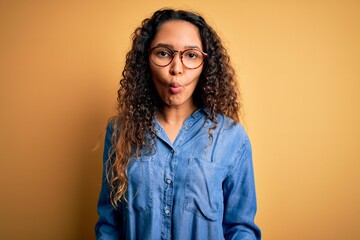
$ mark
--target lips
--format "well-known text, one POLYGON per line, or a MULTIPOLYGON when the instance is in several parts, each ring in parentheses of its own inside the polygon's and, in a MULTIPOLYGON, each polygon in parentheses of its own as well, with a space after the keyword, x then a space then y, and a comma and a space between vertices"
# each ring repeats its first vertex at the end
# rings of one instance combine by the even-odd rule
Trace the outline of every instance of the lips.
POLYGON ((181 92, 181 85, 175 82, 170 84, 170 88, 169 89, 170 93, 175 94, 177 94, 181 92))

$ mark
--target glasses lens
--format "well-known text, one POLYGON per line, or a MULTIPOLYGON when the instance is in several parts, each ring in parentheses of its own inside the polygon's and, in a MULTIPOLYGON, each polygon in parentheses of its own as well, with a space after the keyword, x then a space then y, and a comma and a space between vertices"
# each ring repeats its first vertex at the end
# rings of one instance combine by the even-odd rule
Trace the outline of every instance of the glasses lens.
POLYGON ((169 64, 172 60, 173 56, 173 52, 169 49, 165 47, 157 47, 153 49, 152 49, 150 57, 154 64, 158 65, 159 66, 165 66, 169 64))
POLYGON ((183 65, 184 63, 185 67, 192 69, 197 68, 202 64, 204 60, 204 56, 202 52, 200 50, 194 49, 188 49, 183 52, 182 57, 183 65))

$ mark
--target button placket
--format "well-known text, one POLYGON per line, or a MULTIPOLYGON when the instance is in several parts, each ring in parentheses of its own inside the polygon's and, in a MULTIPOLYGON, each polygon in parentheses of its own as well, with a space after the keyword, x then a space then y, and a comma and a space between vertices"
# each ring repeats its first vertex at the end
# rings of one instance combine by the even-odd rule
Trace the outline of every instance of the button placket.
POLYGON ((171 234, 172 209, 173 199, 173 184, 174 165, 174 161, 176 161, 176 152, 174 148, 170 147, 169 151, 167 155, 166 167, 165 168, 164 182, 163 209, 162 234, 163 238, 168 239, 171 234))

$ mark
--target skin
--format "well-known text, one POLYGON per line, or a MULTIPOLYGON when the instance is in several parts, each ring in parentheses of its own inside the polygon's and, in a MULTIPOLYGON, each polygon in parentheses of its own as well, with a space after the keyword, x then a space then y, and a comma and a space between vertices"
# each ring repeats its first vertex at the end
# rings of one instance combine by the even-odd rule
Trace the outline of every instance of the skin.
MULTIPOLYGON (((167 67, 160 67, 156 65, 149 59, 149 62, 153 81, 155 88, 163 103, 159 113, 156 117, 166 132, 171 142, 174 142, 178 133, 187 117, 191 115, 197 108, 193 102, 193 93, 198 83, 203 67, 203 65, 196 69, 188 69, 183 66, 179 55, 177 52, 172 62, 167 67)), ((151 44, 151 48, 160 45, 166 45, 175 50, 183 51, 189 48, 196 48, 203 50, 200 36, 198 28, 194 25, 186 21, 178 20, 173 20, 165 22, 161 25, 151 44)))

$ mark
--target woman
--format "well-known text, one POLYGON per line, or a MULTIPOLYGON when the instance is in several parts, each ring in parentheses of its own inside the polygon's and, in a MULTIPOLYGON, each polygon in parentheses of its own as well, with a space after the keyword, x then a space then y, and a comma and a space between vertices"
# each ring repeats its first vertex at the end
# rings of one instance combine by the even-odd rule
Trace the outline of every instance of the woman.
POLYGON ((229 62, 229 58, 218 36, 202 17, 190 12, 166 9, 155 12, 150 19, 145 19, 140 27, 134 33, 132 49, 127 55, 125 68, 118 93, 118 114, 108 124, 105 142, 103 182, 98 204, 99 219, 96 225, 96 235, 98 239, 260 239, 260 231, 254 223, 254 218, 256 211, 256 202, 250 142, 243 128, 238 122, 240 108, 234 72, 229 62))

